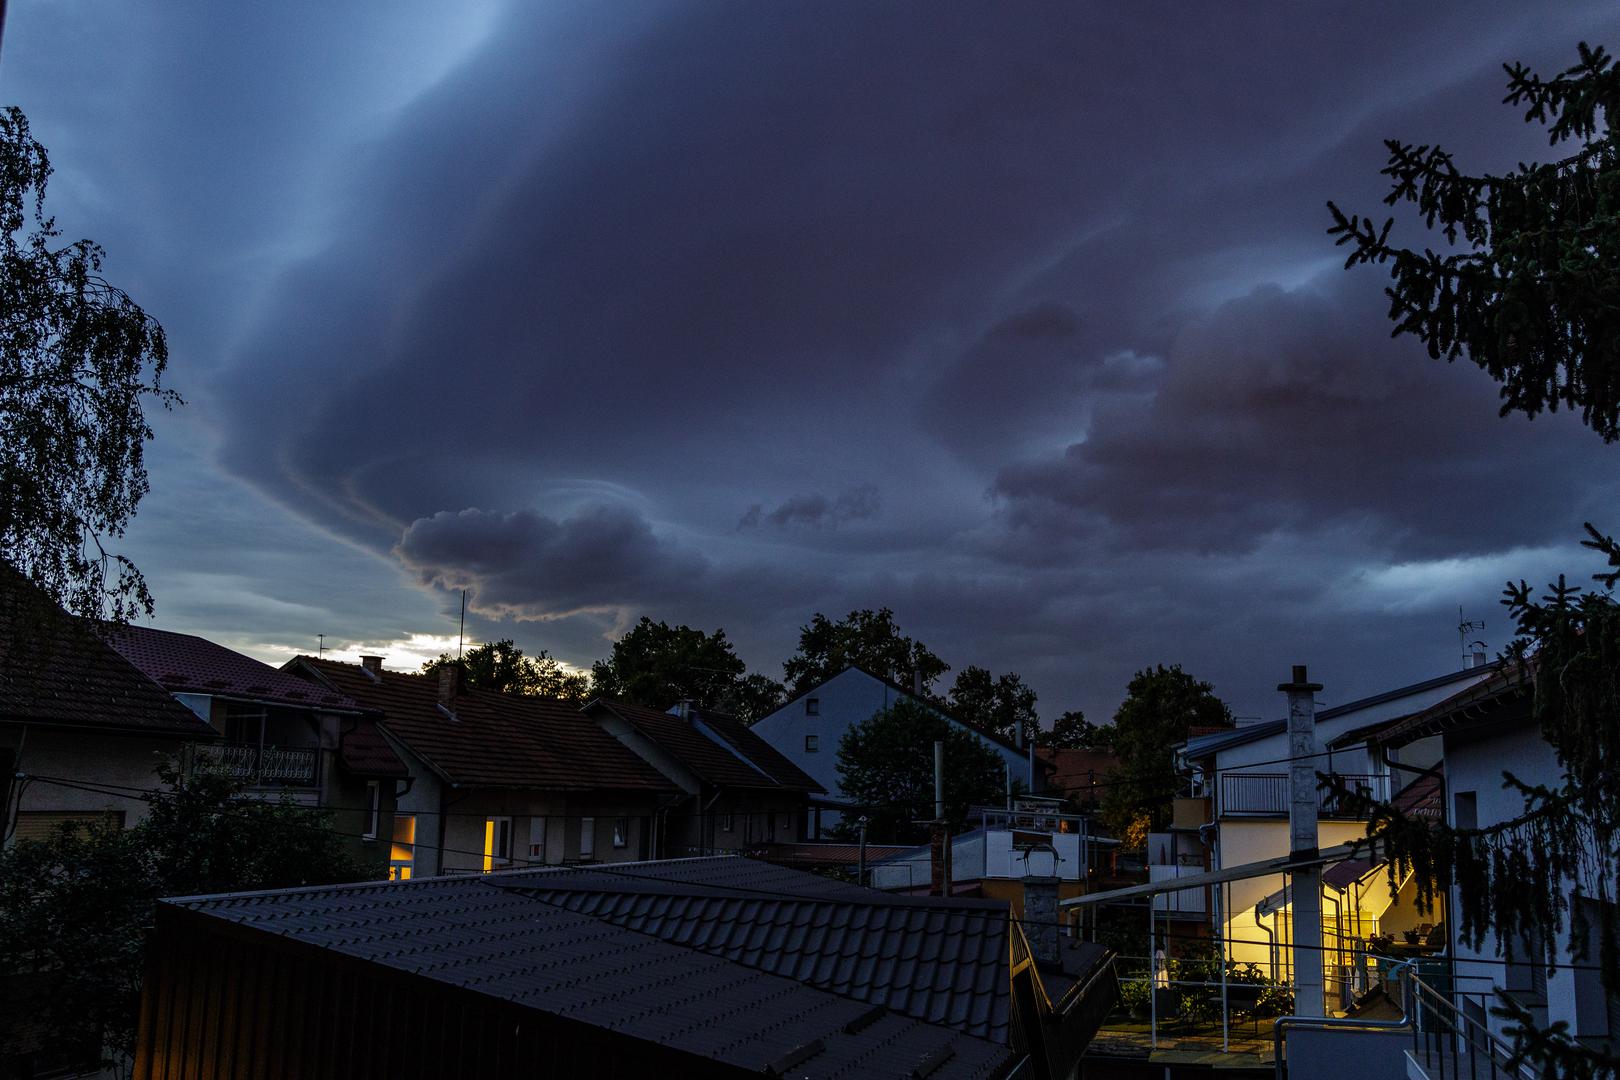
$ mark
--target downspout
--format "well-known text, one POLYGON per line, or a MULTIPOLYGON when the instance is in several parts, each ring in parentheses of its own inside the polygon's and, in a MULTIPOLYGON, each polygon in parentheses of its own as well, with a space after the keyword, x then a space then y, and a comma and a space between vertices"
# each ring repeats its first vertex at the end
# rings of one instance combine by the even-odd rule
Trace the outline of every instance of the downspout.
POLYGON ((1272 928, 1267 926, 1260 920, 1264 917, 1256 910, 1254 922, 1257 928, 1266 933, 1268 937, 1268 961, 1270 980, 1277 982, 1277 957, 1275 932, 1272 928))
POLYGON ((702 838, 705 854, 714 854, 716 847, 714 837, 714 823, 710 811, 723 793, 724 788, 717 788, 714 795, 700 810, 700 834, 702 838))

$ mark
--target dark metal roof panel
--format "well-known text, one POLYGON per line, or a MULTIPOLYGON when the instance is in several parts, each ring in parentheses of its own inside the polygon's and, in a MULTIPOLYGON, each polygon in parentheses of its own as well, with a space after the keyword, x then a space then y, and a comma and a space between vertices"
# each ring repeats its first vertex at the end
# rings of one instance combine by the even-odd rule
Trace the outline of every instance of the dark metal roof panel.
POLYGON ((763 1072, 818 1038, 825 1046, 794 1067, 794 1075, 807 1077, 908 1076, 925 1056, 948 1049, 953 1056, 934 1076, 947 1080, 1001 1076, 1014 1057, 1005 1046, 901 1016, 888 1016, 863 1027, 855 1022, 870 1014, 870 1005, 711 954, 669 943, 528 895, 527 890, 496 887, 487 876, 472 876, 172 900, 166 903, 276 936, 285 937, 646 1040, 763 1072))

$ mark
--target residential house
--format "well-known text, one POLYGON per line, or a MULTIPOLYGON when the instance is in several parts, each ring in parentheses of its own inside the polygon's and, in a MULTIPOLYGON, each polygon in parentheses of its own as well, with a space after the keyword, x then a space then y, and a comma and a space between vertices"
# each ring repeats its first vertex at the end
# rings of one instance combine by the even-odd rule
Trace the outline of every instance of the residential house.
MULTIPOLYGON (((1564 774, 1532 711, 1533 685, 1525 670, 1516 666, 1492 671, 1488 677, 1376 734, 1376 744, 1393 752, 1434 739, 1443 743, 1444 794, 1440 799, 1447 824, 1460 828, 1487 828, 1520 818, 1528 809, 1525 797, 1504 782, 1506 771, 1525 784, 1558 788, 1564 774)), ((1555 944, 1553 967, 1546 966, 1535 941, 1501 940, 1489 931, 1476 948, 1460 930, 1457 917, 1445 921, 1452 966, 1449 979, 1453 1001, 1467 1021, 1503 1040, 1507 1021, 1489 1014, 1496 991, 1505 991, 1530 1008, 1539 1026, 1566 1022, 1568 1035, 1588 1046, 1620 1051, 1620 997, 1606 995, 1599 977, 1597 947, 1601 905, 1614 903, 1615 881, 1564 881, 1561 888, 1571 904, 1563 935, 1555 944), (1590 931, 1591 952, 1576 956, 1571 939, 1577 919, 1590 931)), ((1447 900, 1456 911, 1456 894, 1447 900)))
POLYGON ((558 700, 466 688, 459 668, 449 665, 430 675, 384 670, 381 657, 365 656, 359 665, 300 655, 282 669, 357 702, 378 715, 380 732, 407 766, 412 781, 398 796, 390 871, 394 878, 487 871, 513 866, 584 862, 623 862, 649 857, 665 849, 663 816, 683 795, 676 785, 573 706, 558 700))
POLYGON ((1120 768, 1120 759, 1112 753, 1092 750, 1056 747, 1036 747, 1037 760, 1046 764, 1045 786, 1042 794, 1051 797, 1065 798, 1078 808, 1094 808, 1100 805, 1107 786, 1107 776, 1120 768))
POLYGON ((330 809, 334 827, 362 861, 376 866, 380 877, 389 852, 397 790, 409 778, 405 764, 380 735, 375 719, 351 698, 200 637, 131 625, 114 630, 108 641, 121 655, 224 737, 207 756, 245 782, 251 794, 330 809))
MULTIPOLYGON (((1189 780, 1191 798, 1177 801, 1170 834, 1154 838, 1167 854, 1160 864, 1149 867, 1154 883, 1262 862, 1289 854, 1289 740, 1286 721, 1276 719, 1194 737, 1176 749, 1178 764, 1189 780)), ((1385 802, 1433 770, 1440 757, 1438 741, 1415 742, 1386 757, 1368 736, 1394 720, 1420 711, 1491 675, 1491 667, 1479 666, 1314 712, 1318 772, 1338 774, 1347 786, 1385 802)), ((1291 973, 1285 874, 1275 873, 1234 880, 1212 889, 1161 892, 1154 902, 1166 915, 1212 924, 1235 962, 1256 964, 1268 974, 1286 981, 1291 973)), ((1357 984, 1352 977, 1356 942, 1381 929, 1418 929, 1411 895, 1394 911, 1387 887, 1376 886, 1381 868, 1348 865, 1324 871, 1324 943, 1339 950, 1328 958, 1330 995, 1340 1005, 1357 984)), ((1365 836, 1365 818, 1350 805, 1325 791, 1318 796, 1318 847, 1328 849, 1365 836)), ((1424 797, 1421 785, 1404 793, 1409 800, 1424 797)))
POLYGON ((94 626, 67 615, 13 569, 0 564, 0 842, 46 838, 61 822, 107 820, 128 827, 144 816, 148 805, 143 795, 159 786, 156 768, 165 761, 180 762, 193 746, 219 741, 219 732, 182 705, 109 646, 94 626))
POLYGON ((135 1079, 235 1077, 256 1068, 268 1075, 739 1078, 744 1077, 1055 1080, 1077 1075, 1080 1056, 1117 996, 1108 949, 1056 939, 1032 942, 999 902, 898 897, 739 857, 708 857, 586 868, 517 870, 483 875, 188 898, 159 905, 143 998, 135 1079))
POLYGON ((1042 791, 1048 765, 1033 756, 1028 745, 996 736, 958 718, 945 706, 880 675, 854 665, 788 701, 785 705, 757 721, 751 729, 826 790, 829 798, 814 805, 808 831, 813 839, 839 821, 841 809, 847 808, 837 772, 837 749, 845 732, 904 699, 922 705, 977 738, 1003 759, 1010 785, 1015 780, 1029 792, 1042 791))
POLYGON ((664 813, 669 826, 666 854, 710 854, 754 850, 764 845, 802 840, 809 798, 826 793, 822 787, 748 727, 731 716, 682 703, 667 713, 605 698, 591 702, 584 711, 627 748, 677 784, 686 797, 664 813))

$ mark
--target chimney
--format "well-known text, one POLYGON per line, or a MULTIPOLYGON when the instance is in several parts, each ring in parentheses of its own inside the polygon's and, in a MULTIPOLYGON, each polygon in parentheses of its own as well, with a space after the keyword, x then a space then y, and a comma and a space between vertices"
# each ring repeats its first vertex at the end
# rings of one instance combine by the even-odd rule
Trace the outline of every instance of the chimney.
POLYGON ((447 707, 462 691, 463 669, 459 664, 447 663, 440 666, 438 670, 439 679, 438 694, 438 703, 447 707))
POLYGON ((691 698, 682 698, 676 703, 675 710, 675 714, 679 719, 690 721, 693 717, 693 707, 694 703, 691 698))
MULTIPOLYGON (((1279 684, 1278 690, 1286 694, 1288 704, 1290 856, 1302 860, 1314 859, 1318 852, 1318 795, 1316 772, 1321 766, 1317 758, 1318 742, 1315 730, 1314 695, 1323 686, 1309 681, 1305 665, 1294 665, 1290 682, 1279 684)), ((1291 881, 1296 1007, 1298 1016, 1326 1016, 1324 969, 1322 951, 1322 889, 1320 864, 1314 862, 1292 869, 1291 881)))
POLYGON ((380 681, 383 657, 375 655, 362 655, 360 658, 362 670, 375 681, 380 681))
POLYGON ((1038 967, 1050 968, 1059 966, 1058 888, 1060 880, 1054 876, 1027 876, 1023 879, 1023 930, 1033 956, 1038 967))

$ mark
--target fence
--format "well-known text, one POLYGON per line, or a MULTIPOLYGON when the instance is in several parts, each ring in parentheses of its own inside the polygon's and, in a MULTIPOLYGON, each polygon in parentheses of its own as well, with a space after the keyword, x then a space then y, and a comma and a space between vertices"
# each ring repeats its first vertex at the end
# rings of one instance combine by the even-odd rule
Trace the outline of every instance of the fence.
MULTIPOLYGON (((1289 810, 1290 796, 1290 776, 1286 773, 1258 773, 1234 772, 1221 774, 1218 813, 1223 816, 1286 816, 1289 810)), ((1348 775, 1340 774, 1339 779, 1346 788, 1379 800, 1387 799, 1388 778, 1384 776, 1360 774, 1348 775)), ((1355 817, 1334 790, 1318 790, 1318 812, 1325 817, 1355 817)))

